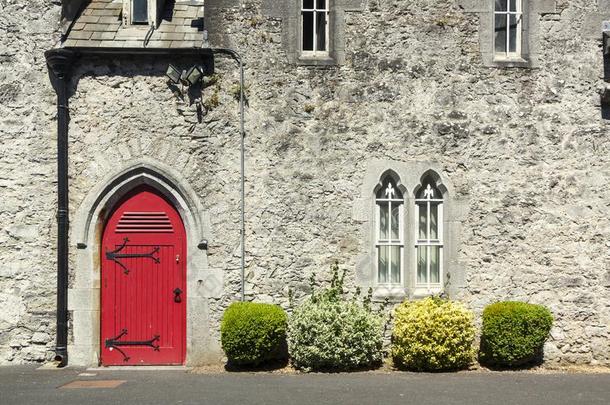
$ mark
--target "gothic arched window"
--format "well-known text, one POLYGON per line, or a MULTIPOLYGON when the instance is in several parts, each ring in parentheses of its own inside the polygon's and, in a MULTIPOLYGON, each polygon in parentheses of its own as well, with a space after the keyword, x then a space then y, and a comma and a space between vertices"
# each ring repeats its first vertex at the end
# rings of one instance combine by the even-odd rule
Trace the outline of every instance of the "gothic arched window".
POLYGON ((382 185, 376 193, 376 239, 377 261, 377 280, 378 284, 400 284, 403 264, 402 263, 404 244, 403 232, 404 226, 404 201, 403 196, 396 183, 390 176, 386 176, 382 181, 382 185))
POLYGON ((443 198, 442 194, 431 177, 426 177, 422 183, 422 187, 417 191, 415 201, 415 213, 417 221, 415 243, 417 267, 416 285, 422 287, 429 289, 441 286, 442 274, 443 240, 443 232, 442 228, 443 220, 443 198))

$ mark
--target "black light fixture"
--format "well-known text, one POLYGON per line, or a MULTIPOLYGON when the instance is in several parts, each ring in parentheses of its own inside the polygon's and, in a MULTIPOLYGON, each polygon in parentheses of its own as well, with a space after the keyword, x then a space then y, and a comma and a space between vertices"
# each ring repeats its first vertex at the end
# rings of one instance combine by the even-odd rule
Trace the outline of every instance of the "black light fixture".
POLYGON ((203 70, 201 66, 195 65, 190 68, 191 69, 180 71, 178 68, 171 64, 169 64, 166 74, 167 77, 175 84, 181 83, 185 85, 193 86, 200 81, 203 75, 203 70))
POLYGON ((196 65, 192 67, 184 74, 183 72, 184 79, 187 83, 191 85, 191 86, 196 84, 201 78, 203 74, 202 68, 196 65))
POLYGON ((180 71, 174 65, 170 64, 169 65, 166 74, 166 75, 174 84, 178 84, 180 81, 182 75, 180 71))

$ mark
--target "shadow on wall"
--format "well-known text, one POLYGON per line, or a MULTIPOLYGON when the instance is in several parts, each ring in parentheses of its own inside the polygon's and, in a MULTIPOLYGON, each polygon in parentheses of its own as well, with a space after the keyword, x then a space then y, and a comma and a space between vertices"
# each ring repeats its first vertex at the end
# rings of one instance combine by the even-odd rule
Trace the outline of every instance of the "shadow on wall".
MULTIPOLYGON (((167 69, 170 63, 180 68, 188 68, 195 64, 199 64, 204 68, 205 76, 213 75, 215 70, 214 56, 202 57, 203 58, 177 56, 164 58, 161 59, 157 56, 138 55, 128 58, 122 57, 120 62, 114 59, 100 58, 93 57, 89 58, 71 73, 67 91, 69 99, 75 94, 79 83, 82 78, 106 76, 113 77, 121 77, 130 79, 138 76, 161 77, 166 76, 167 69)), ((201 86, 189 90, 189 99, 197 96, 196 92, 202 90, 201 86)), ((180 89, 168 80, 168 88, 173 92, 180 89)), ((55 85, 55 81, 50 71, 49 74, 51 83, 55 85)))
MULTIPOLYGON (((153 56, 140 55, 131 57, 124 62, 112 59, 90 58, 70 74, 70 80, 67 87, 68 99, 75 95, 81 78, 106 76, 113 77, 121 77, 127 79, 132 79, 137 76, 145 75, 151 77, 165 77, 170 63, 181 69, 187 69, 195 64, 200 65, 203 69, 205 77, 213 76, 215 69, 214 56, 200 58, 179 56, 160 59, 153 56)), ((176 97, 190 106, 194 104, 200 105, 208 86, 202 81, 188 87, 177 85, 167 79, 167 87, 176 97)), ((203 111, 197 109, 198 122, 202 123, 203 111)), ((55 88, 56 82, 53 74, 49 71, 50 80, 55 88)))
POLYGON ((610 33, 603 33, 603 44, 602 48, 603 56, 603 74, 604 86, 600 93, 601 115, 603 120, 610 120, 610 33))

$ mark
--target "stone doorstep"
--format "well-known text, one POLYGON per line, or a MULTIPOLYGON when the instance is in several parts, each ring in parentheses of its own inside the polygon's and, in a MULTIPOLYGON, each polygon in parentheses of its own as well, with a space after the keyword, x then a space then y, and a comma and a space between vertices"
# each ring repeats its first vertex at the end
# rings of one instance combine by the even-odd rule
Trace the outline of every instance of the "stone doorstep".
POLYGON ((185 372, 193 369, 192 367, 184 366, 147 366, 112 366, 102 367, 104 366, 96 367, 91 367, 86 369, 87 372, 114 371, 181 371, 185 372))
MULTIPOLYGON (((101 366, 93 367, 89 367, 84 369, 85 372, 115 371, 180 371, 185 372, 193 370, 193 367, 187 366, 145 366, 111 366, 105 367, 101 366)), ((78 370, 82 370, 84 367, 72 366, 58 367, 58 362, 50 361, 36 368, 37 371, 58 371, 70 369, 78 370)))

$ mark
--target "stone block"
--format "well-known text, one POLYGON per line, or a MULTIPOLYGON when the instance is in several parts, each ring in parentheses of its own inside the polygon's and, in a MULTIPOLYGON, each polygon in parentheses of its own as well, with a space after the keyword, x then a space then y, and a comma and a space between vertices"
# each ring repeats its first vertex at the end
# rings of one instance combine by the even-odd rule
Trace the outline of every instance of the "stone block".
POLYGON ((599 39, 601 42, 602 36, 602 22, 610 20, 610 7, 601 12, 585 14, 582 26, 582 36, 587 39, 599 39))
POLYGON ((99 288, 74 288, 68 290, 68 310, 87 310, 89 311, 94 310, 99 310, 100 294, 99 288))

